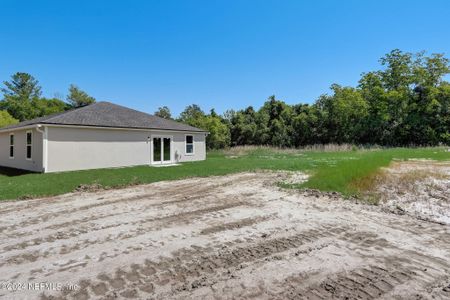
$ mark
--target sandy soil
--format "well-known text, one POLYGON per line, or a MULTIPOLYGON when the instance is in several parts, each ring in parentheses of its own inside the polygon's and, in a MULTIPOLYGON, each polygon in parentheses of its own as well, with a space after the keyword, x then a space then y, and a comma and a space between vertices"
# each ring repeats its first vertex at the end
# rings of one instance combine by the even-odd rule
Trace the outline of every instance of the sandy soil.
POLYGON ((305 176, 291 176, 287 173, 243 173, 227 176, 164 182, 118 190, 70 194, 46 199, 0 203, 0 272, 3 281, 0 298, 53 298, 85 299, 89 298, 198 299, 221 299, 244 298, 269 299, 432 299, 448 299, 450 295, 450 227, 417 219, 407 215, 397 215, 383 211, 383 207, 367 206, 342 200, 335 193, 323 194, 312 191, 281 190, 274 183, 281 180, 303 180, 305 176), (41 285, 29 287, 28 283, 46 283, 41 285))
POLYGON ((381 175, 380 181, 377 187, 377 191, 381 199, 381 204, 390 211, 401 214, 407 214, 417 218, 450 225, 450 162, 435 162, 424 160, 411 160, 409 161, 392 163, 389 168, 384 169, 381 175))

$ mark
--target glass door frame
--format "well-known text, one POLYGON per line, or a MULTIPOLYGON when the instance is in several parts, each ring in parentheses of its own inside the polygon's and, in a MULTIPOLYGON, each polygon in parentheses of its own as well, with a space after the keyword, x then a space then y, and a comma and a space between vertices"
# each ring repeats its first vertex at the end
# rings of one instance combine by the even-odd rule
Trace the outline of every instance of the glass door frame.
POLYGON ((150 161, 152 165, 157 165, 168 164, 173 163, 173 159, 174 155, 173 156, 174 151, 173 146, 173 136, 169 135, 161 135, 157 134, 159 135, 151 135, 150 146, 150 161), (161 157, 159 161, 154 161, 154 138, 160 138, 161 140, 161 151, 160 155, 161 157), (170 139, 170 160, 166 161, 164 159, 164 138, 169 139, 170 139))

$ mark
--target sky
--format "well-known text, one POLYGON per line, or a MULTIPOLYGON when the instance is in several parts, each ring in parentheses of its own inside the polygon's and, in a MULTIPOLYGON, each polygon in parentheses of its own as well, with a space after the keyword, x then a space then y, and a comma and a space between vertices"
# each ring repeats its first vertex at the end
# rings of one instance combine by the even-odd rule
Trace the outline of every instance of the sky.
POLYGON ((7 81, 14 72, 28 72, 40 81, 44 96, 66 95, 70 84, 75 84, 100 101, 108 101, 150 113, 162 106, 168 106, 174 115, 178 115, 186 106, 195 103, 207 112, 214 107, 219 114, 229 109, 241 109, 251 105, 258 109, 271 94, 290 104, 314 102, 321 94, 328 93, 332 83, 355 86, 362 73, 380 68, 378 59, 395 48, 410 52, 445 53, 450 55, 450 1, 372 0, 361 1, 339 0, 334 1, 240 0, 132 1, 94 1, 0 0, 0 82, 7 81))

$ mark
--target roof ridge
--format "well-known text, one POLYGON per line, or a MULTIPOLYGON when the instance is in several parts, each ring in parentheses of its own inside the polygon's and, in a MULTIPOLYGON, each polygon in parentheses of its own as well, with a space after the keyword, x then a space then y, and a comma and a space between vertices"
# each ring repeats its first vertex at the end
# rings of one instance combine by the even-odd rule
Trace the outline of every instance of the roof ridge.
POLYGON ((117 104, 106 101, 96 102, 98 103, 105 103, 119 107, 132 111, 149 116, 167 121, 175 123, 181 123, 171 119, 166 119, 158 116, 154 114, 152 114, 134 109, 135 108, 132 108, 117 104))
MULTIPOLYGON (((156 118, 160 119, 173 124, 179 124, 182 122, 177 121, 173 119, 169 119, 163 118, 154 114, 152 114, 127 107, 117 104, 105 101, 101 101, 104 103, 107 103, 112 105, 120 107, 137 112, 141 114, 143 114, 156 118)), ((195 128, 197 127, 187 124, 183 123, 181 123, 191 127, 195 128)), ((101 103, 100 101, 99 103, 101 103)))
POLYGON ((111 105, 113 105, 119 107, 136 112, 142 114, 151 115, 149 116, 158 117, 153 114, 152 114, 145 112, 137 110, 133 108, 128 107, 114 103, 106 101, 102 101, 98 102, 95 103, 105 103, 111 105))

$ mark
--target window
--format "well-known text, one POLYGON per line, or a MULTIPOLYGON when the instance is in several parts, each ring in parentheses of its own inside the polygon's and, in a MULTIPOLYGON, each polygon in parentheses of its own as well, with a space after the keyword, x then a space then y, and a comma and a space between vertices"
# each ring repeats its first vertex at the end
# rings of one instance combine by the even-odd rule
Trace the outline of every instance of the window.
POLYGON ((31 160, 32 156, 32 132, 30 131, 29 130, 26 134, 26 159, 31 160))
POLYGON ((10 134, 9 152, 9 156, 10 158, 14 158, 14 134, 10 134))
POLYGON ((186 135, 186 141, 185 139, 186 145, 186 154, 194 154, 194 150, 193 137, 192 135, 186 135))

